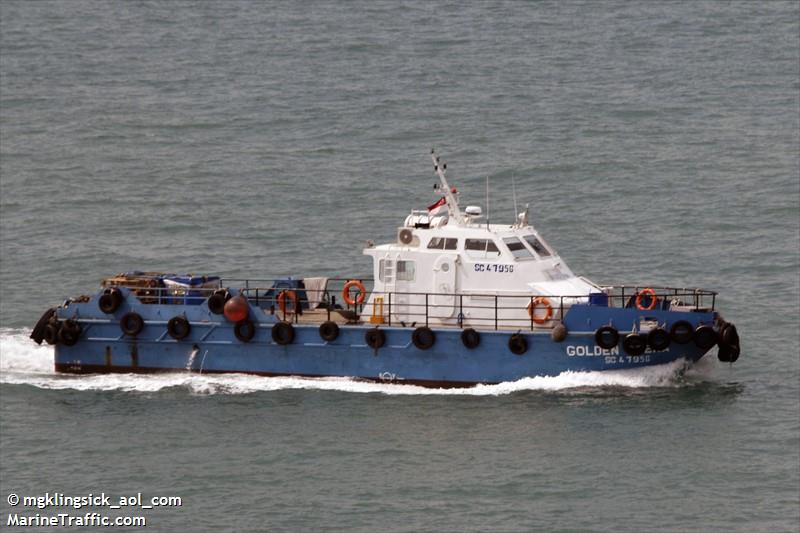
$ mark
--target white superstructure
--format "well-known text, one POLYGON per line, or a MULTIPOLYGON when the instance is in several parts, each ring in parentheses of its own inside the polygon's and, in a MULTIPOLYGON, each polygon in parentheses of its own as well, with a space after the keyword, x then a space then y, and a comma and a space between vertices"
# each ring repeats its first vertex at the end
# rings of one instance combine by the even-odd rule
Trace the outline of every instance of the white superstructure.
MULTIPOLYGON (((477 325, 488 317, 494 317, 497 306, 501 318, 524 324, 530 320, 525 297, 545 296, 552 307, 587 301, 589 294, 603 292, 599 287, 584 278, 577 277, 528 221, 527 208, 512 225, 482 223, 481 209, 475 205, 460 211, 455 190, 451 189, 445 177, 445 166, 432 154, 441 183, 442 200, 427 210, 413 211, 398 230, 397 242, 365 248, 363 253, 373 258, 375 284, 363 314, 387 318, 391 312, 391 322, 412 322, 425 315, 432 326, 460 322, 477 325)), ((539 325, 550 328, 552 320, 539 325)))

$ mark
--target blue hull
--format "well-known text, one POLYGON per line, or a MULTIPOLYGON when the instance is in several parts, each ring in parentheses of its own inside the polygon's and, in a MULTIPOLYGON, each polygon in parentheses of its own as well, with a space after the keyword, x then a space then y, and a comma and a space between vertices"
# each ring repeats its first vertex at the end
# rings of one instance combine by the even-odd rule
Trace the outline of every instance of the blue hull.
POLYGON ((509 337, 517 331, 480 331, 480 344, 472 350, 464 346, 458 328, 433 328, 436 343, 425 351, 412 344, 413 328, 379 327, 386 335, 386 343, 376 350, 368 346, 364 335, 373 325, 341 325, 338 338, 330 343, 321 339, 317 324, 294 324, 295 337, 292 343, 283 346, 273 341, 271 331, 277 319, 256 306, 251 308, 251 316, 257 327, 252 341, 244 342, 235 338, 233 325, 221 315, 212 314, 206 305, 123 305, 110 316, 98 311, 96 300, 70 305, 57 311, 58 319, 75 319, 83 329, 75 345, 58 344, 55 348, 55 366, 57 371, 79 373, 191 371, 207 373, 237 372, 274 376, 334 376, 435 386, 467 386, 480 383, 498 383, 536 376, 552 376, 568 371, 591 371, 614 370, 664 364, 680 359, 696 361, 708 351, 691 342, 684 344, 671 343, 666 350, 653 351, 649 348, 641 355, 627 355, 620 345, 607 351, 596 345, 594 335, 597 328, 610 323, 616 325, 622 336, 641 318, 655 319, 666 325, 684 319, 695 327, 705 324, 713 327, 718 316, 715 312, 681 312, 575 305, 566 314, 563 322, 569 332, 562 342, 552 341, 549 330, 521 331, 529 347, 523 355, 513 354, 508 347, 509 337), (120 331, 119 318, 132 309, 145 319, 145 328, 135 337, 125 335, 120 331), (191 333, 184 340, 176 340, 167 335, 167 320, 178 315, 186 316, 191 325, 191 333))

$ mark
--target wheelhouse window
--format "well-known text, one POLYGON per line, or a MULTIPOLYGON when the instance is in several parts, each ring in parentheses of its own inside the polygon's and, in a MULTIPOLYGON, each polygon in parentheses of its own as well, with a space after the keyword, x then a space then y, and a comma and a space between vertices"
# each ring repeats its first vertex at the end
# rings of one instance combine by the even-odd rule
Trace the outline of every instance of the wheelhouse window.
POLYGON ((541 257, 551 256, 551 253, 534 234, 530 234, 524 236, 525 241, 529 244, 534 251, 541 257))
POLYGON ((415 261, 396 261, 397 271, 397 275, 396 279, 399 281, 415 281, 415 261))
POLYGON ((529 259, 533 257, 531 253, 520 240, 516 237, 508 237, 503 239, 504 244, 505 243, 509 250, 516 259, 529 259))
POLYGON ((457 250, 457 238, 452 238, 434 237, 429 241, 427 248, 432 249, 457 250))
POLYGON ((494 241, 486 239, 466 239, 465 244, 465 249, 468 255, 475 257, 496 257, 500 255, 500 251, 494 241))

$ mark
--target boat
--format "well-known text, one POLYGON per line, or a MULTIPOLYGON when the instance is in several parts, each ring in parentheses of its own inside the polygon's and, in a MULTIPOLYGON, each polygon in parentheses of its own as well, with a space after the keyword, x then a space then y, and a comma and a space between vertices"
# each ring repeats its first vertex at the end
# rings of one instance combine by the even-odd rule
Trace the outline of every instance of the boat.
POLYGON ((55 371, 67 373, 148 373, 152 372, 245 373, 267 376, 334 377, 438 387, 464 387, 574 372, 618 370, 665 364, 682 359, 691 365, 716 347, 719 360, 732 363, 740 357, 740 341, 735 325, 725 320, 715 307, 717 293, 711 290, 639 285, 602 285, 576 274, 530 222, 528 206, 509 224, 492 224, 479 206, 459 207, 457 190, 448 184, 445 163, 432 151, 438 200, 426 209, 412 210, 397 231, 396 241, 379 245, 368 241, 363 253, 372 259, 372 277, 294 277, 278 279, 240 279, 134 271, 106 278, 94 294, 72 298, 44 313, 30 335, 35 342, 53 344, 55 371))

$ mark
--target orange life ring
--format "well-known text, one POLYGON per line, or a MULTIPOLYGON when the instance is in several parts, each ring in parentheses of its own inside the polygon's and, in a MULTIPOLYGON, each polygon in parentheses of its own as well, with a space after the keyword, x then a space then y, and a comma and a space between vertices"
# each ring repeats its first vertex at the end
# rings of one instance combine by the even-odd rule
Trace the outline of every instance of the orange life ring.
POLYGON ((365 288, 362 282, 358 280, 349 280, 344 286, 342 293, 342 296, 344 300, 348 305, 363 304, 365 300, 365 295, 366 293, 365 288), (354 299, 349 292, 352 288, 357 288, 358 294, 354 299))
POLYGON ((298 300, 296 292, 292 290, 282 290, 279 294, 277 298, 278 305, 281 311, 285 316, 286 312, 287 304, 286 300, 287 298, 291 299, 292 307, 292 312, 297 312, 298 306, 298 300))
POLYGON ((553 314, 553 309, 548 299, 544 297, 536 297, 528 304, 527 309, 530 318, 536 323, 542 325, 551 319, 553 314), (545 313, 544 317, 537 317, 535 314, 536 308, 541 305, 543 305, 545 309, 545 313))
POLYGON ((656 307, 657 303, 657 299, 655 290, 651 288, 646 288, 637 293, 635 302, 637 309, 642 310, 652 310, 656 307), (645 296, 649 296, 650 300, 650 304, 646 307, 642 305, 642 301, 645 296))

